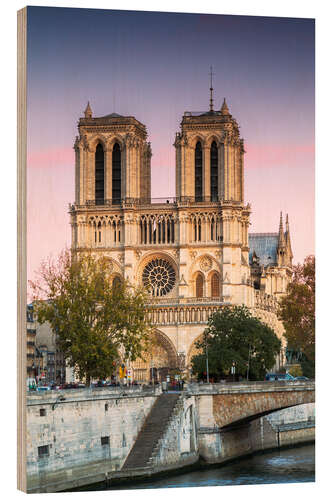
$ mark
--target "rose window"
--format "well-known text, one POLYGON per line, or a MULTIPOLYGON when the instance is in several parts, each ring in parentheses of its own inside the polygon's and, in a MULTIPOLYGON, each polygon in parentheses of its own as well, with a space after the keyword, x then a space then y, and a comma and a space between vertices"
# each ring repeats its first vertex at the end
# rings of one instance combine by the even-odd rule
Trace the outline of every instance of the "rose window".
POLYGON ((149 262, 145 267, 142 276, 143 283, 145 287, 149 288, 152 295, 158 297, 163 296, 170 292, 174 287, 176 280, 176 274, 174 269, 171 264, 167 261, 163 259, 158 259, 156 258, 149 262))

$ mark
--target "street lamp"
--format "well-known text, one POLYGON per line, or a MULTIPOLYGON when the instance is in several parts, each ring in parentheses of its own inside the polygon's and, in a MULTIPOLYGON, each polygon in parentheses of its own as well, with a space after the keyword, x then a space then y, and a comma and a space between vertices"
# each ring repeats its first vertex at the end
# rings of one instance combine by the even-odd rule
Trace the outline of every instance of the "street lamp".
POLYGON ((233 377, 233 383, 235 380, 235 363, 234 361, 232 362, 231 373, 233 377))
POLYGON ((206 335, 206 368, 207 380, 208 385, 209 383, 209 370, 208 353, 208 339, 206 335))
POLYGON ((247 367, 247 382, 249 379, 249 371, 250 361, 251 345, 249 344, 248 360, 247 367))

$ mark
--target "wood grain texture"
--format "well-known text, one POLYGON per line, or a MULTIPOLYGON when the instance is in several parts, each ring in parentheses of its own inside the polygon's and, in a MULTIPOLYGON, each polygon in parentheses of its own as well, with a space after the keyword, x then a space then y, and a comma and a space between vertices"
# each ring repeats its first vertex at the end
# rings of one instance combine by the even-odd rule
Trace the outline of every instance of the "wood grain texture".
POLYGON ((17 256, 17 369, 17 488, 26 492, 26 381, 26 312, 27 274, 26 227, 26 177, 27 155, 27 95, 26 91, 27 55, 27 8, 22 8, 17 14, 17 112, 17 227, 18 231, 17 256))

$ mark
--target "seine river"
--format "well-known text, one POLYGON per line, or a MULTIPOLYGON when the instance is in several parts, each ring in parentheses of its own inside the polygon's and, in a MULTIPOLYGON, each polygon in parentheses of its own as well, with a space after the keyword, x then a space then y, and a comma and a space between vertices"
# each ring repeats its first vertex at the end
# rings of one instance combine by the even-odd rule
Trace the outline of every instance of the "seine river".
POLYGON ((315 445, 307 445, 305 446, 297 447, 274 451, 262 454, 258 454, 224 465, 197 470, 179 475, 173 476, 115 487, 106 488, 101 486, 101 489, 138 489, 215 486, 286 483, 315 482, 315 445))

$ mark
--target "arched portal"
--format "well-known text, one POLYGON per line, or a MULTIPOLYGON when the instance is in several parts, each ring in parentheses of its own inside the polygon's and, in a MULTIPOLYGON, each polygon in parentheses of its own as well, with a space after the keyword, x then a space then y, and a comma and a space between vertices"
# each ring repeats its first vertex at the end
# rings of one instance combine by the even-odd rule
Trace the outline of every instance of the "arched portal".
POLYGON ((169 372, 177 367, 177 353, 175 348, 167 336, 158 330, 154 331, 150 351, 143 354, 143 359, 138 359, 132 363, 133 379, 140 382, 149 382, 154 378, 155 382, 160 382, 166 380, 166 376, 171 373, 169 372))

